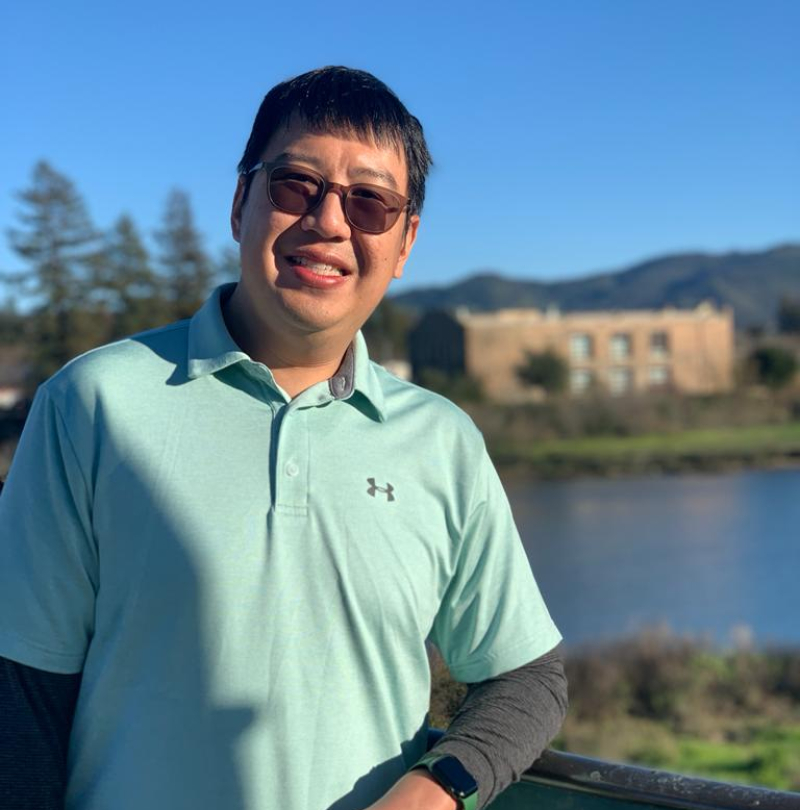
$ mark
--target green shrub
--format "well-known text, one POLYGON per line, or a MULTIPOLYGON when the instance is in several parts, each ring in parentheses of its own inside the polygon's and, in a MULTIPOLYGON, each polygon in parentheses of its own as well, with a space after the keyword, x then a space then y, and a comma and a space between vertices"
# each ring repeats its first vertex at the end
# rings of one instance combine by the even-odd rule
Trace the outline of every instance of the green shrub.
POLYGON ((750 354, 749 363, 758 382, 770 388, 777 389, 787 386, 793 379, 797 371, 797 360, 792 352, 780 346, 762 346, 757 348, 750 354))
POLYGON ((561 393, 566 387, 568 376, 568 368, 566 362, 557 354, 550 350, 539 353, 526 352, 526 359, 516 370, 518 377, 524 384, 538 387, 549 393, 561 393))

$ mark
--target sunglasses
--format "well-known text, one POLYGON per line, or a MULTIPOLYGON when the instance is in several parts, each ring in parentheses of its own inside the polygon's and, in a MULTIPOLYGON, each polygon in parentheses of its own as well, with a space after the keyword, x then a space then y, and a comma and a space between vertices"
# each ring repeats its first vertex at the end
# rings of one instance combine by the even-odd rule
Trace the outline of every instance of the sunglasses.
POLYGON ((270 201, 275 208, 290 214, 305 215, 315 210, 322 202, 328 192, 335 192, 342 198, 345 217, 352 227, 363 232, 378 234, 388 231, 409 206, 409 199, 389 189, 371 184, 359 183, 348 186, 327 181, 323 176, 309 168, 293 165, 260 162, 243 174, 248 175, 263 169, 267 172, 267 188, 270 201))

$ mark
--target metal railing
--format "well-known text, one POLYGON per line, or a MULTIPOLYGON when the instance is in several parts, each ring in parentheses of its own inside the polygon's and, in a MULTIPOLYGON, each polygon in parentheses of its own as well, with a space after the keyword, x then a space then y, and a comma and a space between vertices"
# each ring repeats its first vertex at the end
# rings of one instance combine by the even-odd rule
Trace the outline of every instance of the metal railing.
MULTIPOLYGON (((629 807, 671 808, 675 810, 800 810, 800 794, 687 776, 633 765, 614 763, 548 749, 526 772, 519 783, 513 785, 492 803, 491 810, 543 810, 549 808, 604 808, 629 807)), ((430 747, 442 736, 441 730, 431 730, 429 740, 430 747)))
POLYGON ((617 764, 548 749, 523 776, 524 781, 607 797, 619 801, 680 810, 788 810, 800 810, 800 794, 691 777, 627 764, 617 764))

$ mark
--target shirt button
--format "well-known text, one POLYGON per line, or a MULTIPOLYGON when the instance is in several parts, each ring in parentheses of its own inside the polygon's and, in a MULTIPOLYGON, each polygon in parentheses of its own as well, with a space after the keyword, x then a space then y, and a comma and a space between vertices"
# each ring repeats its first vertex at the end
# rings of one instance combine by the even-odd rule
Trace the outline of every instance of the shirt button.
POLYGON ((298 475, 299 471, 300 471, 298 465, 294 462, 289 462, 286 464, 285 471, 288 477, 294 477, 298 475))

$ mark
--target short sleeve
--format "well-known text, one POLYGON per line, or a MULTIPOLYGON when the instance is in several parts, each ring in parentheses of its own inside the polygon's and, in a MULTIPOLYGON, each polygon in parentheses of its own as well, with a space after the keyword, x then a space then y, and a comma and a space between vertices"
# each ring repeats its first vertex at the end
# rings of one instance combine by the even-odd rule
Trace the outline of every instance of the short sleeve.
POLYGON ((522 666, 554 648, 561 638, 541 595, 520 540, 503 487, 484 449, 478 471, 470 510, 462 534, 456 567, 435 620, 430 638, 439 650, 454 677, 464 683, 475 683, 522 666))
POLYGON ((0 499, 0 655, 26 665, 57 673, 73 673, 81 670, 94 625, 94 607, 97 584, 97 555, 91 528, 90 494, 85 473, 79 461, 62 416, 44 385, 37 393, 0 499))

